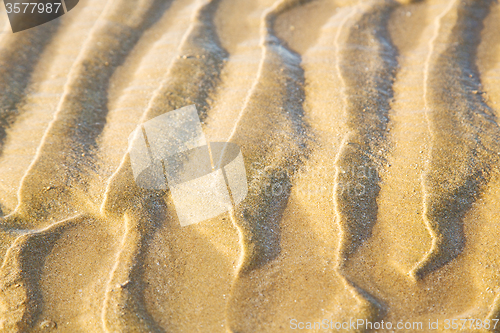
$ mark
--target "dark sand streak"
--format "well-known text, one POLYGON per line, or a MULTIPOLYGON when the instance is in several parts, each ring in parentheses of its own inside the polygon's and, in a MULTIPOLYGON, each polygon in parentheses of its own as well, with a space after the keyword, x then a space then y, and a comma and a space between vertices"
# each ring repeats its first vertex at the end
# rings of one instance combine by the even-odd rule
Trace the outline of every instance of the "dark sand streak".
MULTIPOLYGON (((115 268, 111 274, 102 311, 102 320, 106 331, 135 332, 164 331, 148 312, 144 298, 145 281, 144 283, 145 258, 149 249, 150 241, 165 223, 175 228, 175 222, 168 218, 168 209, 171 205, 169 201, 165 202, 164 198, 169 199, 169 192, 144 190, 137 187, 134 180, 128 154, 115 175, 111 178, 103 205, 103 212, 110 218, 122 223, 125 216, 125 234, 115 268), (126 288, 116 287, 126 281, 130 281, 126 288)), ((198 107, 200 119, 205 119, 208 109, 208 99, 218 84, 223 61, 228 56, 221 46, 213 24, 213 19, 220 0, 213 0, 201 7, 197 14, 193 27, 181 48, 180 53, 167 74, 163 85, 153 98, 146 113, 145 121, 169 111, 193 104, 198 107)))
POLYGON ((241 241, 243 249, 242 258, 232 290, 227 309, 227 318, 228 324, 233 332, 250 332, 257 318, 251 314, 257 310, 250 305, 259 300, 253 296, 253 290, 248 279, 252 274, 277 258, 280 253, 280 223, 290 195, 292 183, 291 178, 307 155, 307 125, 303 122, 304 80, 304 72, 301 66, 301 56, 288 48, 275 35, 273 26, 277 17, 284 12, 307 1, 292 0, 282 2, 265 16, 262 23, 263 43, 263 58, 256 82, 231 141, 240 145, 245 159, 247 174, 250 183, 247 197, 234 212, 234 220, 242 235, 241 241))
POLYGON ((78 203, 75 187, 84 191, 86 185, 85 174, 89 172, 95 164, 94 152, 97 148, 97 140, 106 123, 109 82, 117 67, 122 64, 145 31, 158 20, 170 4, 170 1, 152 0, 143 5, 127 0, 122 0, 113 3, 97 22, 79 57, 73 66, 54 120, 48 130, 34 160, 21 182, 19 204, 13 215, 22 219, 10 219, 26 227, 51 214, 55 218, 65 218, 73 214, 74 208, 78 203))
POLYGON ((72 219, 58 222, 43 230, 23 235, 16 239, 5 255, 4 262, 0 270, 0 303, 3 322, 1 332, 26 332, 31 330, 36 323, 43 309, 43 303, 40 282, 44 264, 55 243, 65 231, 82 222, 81 216, 72 219))
POLYGON ((0 52, 0 155, 3 151, 3 148, 7 134, 8 127, 10 128, 22 111, 21 105, 28 89, 33 72, 47 46, 57 32, 60 25, 60 20, 54 20, 37 28, 14 34, 7 34, 2 37, 3 46, 0 52))
MULTIPOLYGON (((60 104, 54 120, 45 136, 34 160, 21 183, 19 204, 15 212, 4 219, 1 224, 5 231, 17 233, 51 224, 60 226, 57 230, 75 225, 75 218, 54 223, 58 219, 67 218, 74 214, 76 202, 72 196, 83 171, 81 165, 89 165, 93 164, 92 152, 96 147, 96 141, 106 122, 107 108, 107 92, 110 80, 117 66, 121 65, 146 29, 156 22, 171 3, 156 0, 150 2, 148 6, 140 8, 129 1, 120 1, 113 4, 94 28, 82 51, 81 55, 74 64, 60 104)), ((59 231, 52 233, 50 228, 46 231, 39 232, 31 230, 27 234, 16 239, 7 252, 0 270, 0 301, 16 305, 2 308, 2 314, 7 322, 5 328, 9 331, 25 330, 34 325, 36 316, 43 302, 35 277, 40 277, 38 273, 43 267, 44 261, 61 235, 59 231), (22 254, 31 251, 38 251, 38 256, 26 256, 22 254), (10 280, 22 281, 13 285, 10 280)))
POLYGON ((427 171, 424 176, 424 219, 431 231, 432 238, 432 248, 425 258, 418 264, 413 273, 417 279, 422 279, 430 273, 439 269, 460 255, 465 245, 463 219, 479 196, 488 180, 491 167, 498 159, 500 132, 493 112, 484 99, 479 72, 476 64, 477 50, 480 43, 483 23, 490 11, 492 0, 476 1, 460 1, 457 21, 447 42, 448 47, 438 58, 431 71, 428 84, 431 107, 429 113, 432 142, 431 155, 427 171))
POLYGON ((393 1, 376 1, 372 6, 356 23, 350 30, 346 46, 342 53, 341 73, 346 85, 347 104, 346 108, 348 133, 344 140, 337 162, 338 171, 334 196, 341 233, 338 262, 339 271, 349 285, 366 301, 366 315, 372 320, 382 317, 386 307, 354 282, 353 276, 358 274, 351 272, 350 261, 364 242, 370 239, 378 214, 377 198, 380 190, 380 174, 384 168, 384 155, 388 145, 386 136, 389 119, 390 103, 393 96, 393 82, 395 81, 398 64, 397 57, 398 53, 392 42, 388 29, 388 21, 397 4, 393 1))

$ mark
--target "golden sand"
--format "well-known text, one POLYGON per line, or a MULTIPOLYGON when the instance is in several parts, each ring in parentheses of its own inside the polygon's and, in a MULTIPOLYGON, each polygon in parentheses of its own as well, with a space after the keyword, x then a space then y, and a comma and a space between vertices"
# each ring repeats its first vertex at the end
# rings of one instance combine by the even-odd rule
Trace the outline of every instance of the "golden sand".
MULTIPOLYGON (((466 324, 464 332, 500 331, 500 297, 498 212, 500 208, 500 129, 496 120, 500 109, 500 4, 492 0, 436 0, 414 1, 376 0, 146 0, 81 0, 77 7, 59 19, 12 35, 4 8, 0 6, 0 162, 1 253, 4 259, 0 271, 0 331, 8 332, 294 332, 293 323, 367 321, 393 323, 393 329, 346 328, 345 332, 385 331, 428 332, 430 322, 440 322, 435 332, 451 332, 445 320, 482 320, 477 330, 466 324), (195 103, 208 140, 238 143, 244 156, 249 191, 245 200, 227 214, 181 228, 169 191, 142 190, 135 184, 127 151, 128 137, 137 125, 162 114, 195 103), (422 322, 422 329, 396 330, 397 322, 422 322)), ((310 332, 336 331, 316 327, 310 332)))

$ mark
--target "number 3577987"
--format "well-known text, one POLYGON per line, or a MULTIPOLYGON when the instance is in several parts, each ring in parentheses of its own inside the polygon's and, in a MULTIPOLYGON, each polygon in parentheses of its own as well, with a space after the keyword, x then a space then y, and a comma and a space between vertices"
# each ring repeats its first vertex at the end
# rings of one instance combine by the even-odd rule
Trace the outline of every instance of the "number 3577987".
POLYGON ((58 13, 61 8, 61 3, 31 3, 24 2, 20 3, 5 3, 7 13, 13 13, 34 14, 39 13, 37 14, 48 13, 58 13))

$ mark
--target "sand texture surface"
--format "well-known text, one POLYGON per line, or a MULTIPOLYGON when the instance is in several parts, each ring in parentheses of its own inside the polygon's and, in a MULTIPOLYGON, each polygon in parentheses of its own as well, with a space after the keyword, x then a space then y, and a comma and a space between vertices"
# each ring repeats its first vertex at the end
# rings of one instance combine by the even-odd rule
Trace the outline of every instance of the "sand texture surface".
MULTIPOLYGON (((215 333, 294 332, 290 321, 303 322, 364 320, 374 322, 423 322, 423 328, 399 331, 427 332, 429 322, 439 321, 437 332, 456 332, 444 326, 445 319, 477 319, 492 324, 475 329, 468 326, 460 332, 500 332, 500 292, 500 29, 500 2, 491 0, 82 0, 76 7, 61 18, 22 32, 12 34, 3 4, 0 8, 0 249, 0 332, 204 332, 215 333), (141 189, 134 181, 127 139, 137 125, 163 114, 192 104, 196 105, 207 141, 237 143, 244 157, 248 187, 246 199, 225 214, 181 228, 170 191, 141 189)), ((399 332, 395 329, 348 328, 344 332, 399 332)), ((316 328, 309 332, 337 332, 316 328)))

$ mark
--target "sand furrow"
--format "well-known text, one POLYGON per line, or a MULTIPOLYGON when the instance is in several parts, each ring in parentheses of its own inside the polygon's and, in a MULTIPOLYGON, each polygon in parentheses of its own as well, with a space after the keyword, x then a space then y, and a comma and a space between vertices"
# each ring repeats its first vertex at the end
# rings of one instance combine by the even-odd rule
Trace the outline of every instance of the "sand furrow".
MULTIPOLYGON (((262 266, 238 277, 237 283, 240 302, 249 304, 246 308, 242 305, 234 310, 240 313, 230 315, 242 322, 239 326, 243 331, 276 332, 288 332, 292 320, 304 321, 346 318, 356 303, 335 270, 335 263, 336 236, 331 196, 333 184, 333 160, 339 144, 338 139, 342 123, 342 92, 340 81, 335 74, 336 47, 334 38, 353 12, 358 1, 343 2, 341 7, 330 1, 303 2, 300 6, 294 6, 276 16, 272 32, 290 50, 301 54, 301 66, 304 70, 305 84, 301 90, 305 92, 304 111, 304 120, 312 126, 306 130, 315 138, 306 142, 310 155, 300 162, 300 167, 295 173, 293 167, 284 171, 290 182, 290 193, 279 223, 279 251, 273 260, 262 266)), ((269 187, 267 195, 278 196, 283 189, 275 185, 275 189, 269 187)), ((271 182, 265 179, 262 186, 270 186, 271 182)), ((264 177, 273 176, 266 171, 264 177)), ((222 116, 217 124, 224 123, 222 116)), ((258 162, 250 166, 254 170, 258 162)), ((217 127, 209 122, 208 127, 217 127)))
MULTIPOLYGON (((24 115, 9 129, 5 149, 6 155, 2 157, 1 166, 4 174, 11 176, 20 173, 12 170, 19 166, 19 160, 15 161, 10 157, 22 151, 22 156, 28 158, 34 156, 28 153, 31 143, 25 144, 25 140, 34 140, 28 135, 15 135, 23 132, 18 127, 29 126, 34 122, 42 122, 31 128, 41 127, 39 133, 42 134, 48 121, 48 116, 52 116, 51 103, 56 104, 62 94, 63 86, 60 79, 71 66, 74 60, 71 50, 77 53, 85 37, 75 35, 69 36, 69 30, 73 27, 77 27, 82 30, 90 30, 103 6, 90 2, 74 12, 82 16, 68 15, 60 23, 61 27, 38 57, 31 80, 44 82, 40 84, 31 84, 28 93, 24 98, 22 108, 24 115), (65 45, 70 37, 72 45, 65 45), (44 104, 44 108, 40 108, 39 102, 44 104), (60 48, 57 43, 64 43, 60 48), (37 97, 43 101, 36 101, 37 97)), ((25 331, 34 324, 40 312, 40 294, 39 283, 40 271, 48 254, 62 232, 73 223, 65 221, 54 224, 54 228, 48 227, 43 229, 39 232, 21 231, 10 228, 12 224, 8 219, 3 219, 2 225, 4 236, 2 244, 2 251, 5 255, 0 269, 2 276, 0 280, 1 289, 0 298, 3 305, 1 309, 2 317, 5 321, 1 329, 8 332, 25 331)), ((28 36, 36 30, 29 30, 21 33, 28 36)), ((45 227, 45 223, 39 223, 38 228, 45 227)), ((4 195, 12 194, 13 191, 5 191, 4 195)), ((12 62, 17 65, 17 60, 12 62)), ((55 21, 48 24, 53 25, 55 21)), ((45 31, 46 27, 40 30, 45 31)))
POLYGON ((127 153, 128 137, 140 121, 154 93, 160 86, 174 59, 179 53, 178 46, 182 41, 184 35, 191 25, 192 15, 199 5, 196 0, 174 1, 171 6, 157 23, 145 32, 123 64, 113 76, 109 92, 109 110, 103 131, 98 140, 98 150, 96 164, 100 165, 98 173, 89 180, 89 193, 94 203, 100 204, 106 187, 106 180, 117 170, 122 158, 127 153))
POLYGON ((425 257, 419 262, 412 272, 415 277, 419 279, 440 268, 460 255, 465 245, 463 219, 479 196, 488 180, 492 163, 497 162, 498 141, 500 132, 493 112, 484 99, 480 75, 476 63, 477 51, 484 20, 490 11, 491 1, 462 1, 457 6, 457 18, 446 43, 447 47, 433 62, 426 83, 429 122, 432 139, 430 156, 424 177, 424 220, 429 229, 432 239, 432 247, 425 257))
POLYGON ((1 332, 25 332, 31 330, 39 318, 42 309, 41 292, 39 285, 45 259, 52 249, 54 244, 66 230, 77 224, 81 219, 77 217, 71 219, 58 222, 34 233, 27 233, 17 238, 9 248, 5 255, 3 264, 0 268, 0 288, 1 292, 0 303, 0 309, 2 316, 2 324, 0 328, 1 332))
MULTIPOLYGON (((74 191, 75 183, 82 182, 88 169, 84 165, 92 163, 92 151, 95 145, 95 140, 104 125, 107 106, 107 87, 116 67, 122 63, 144 31, 152 25, 166 8, 168 4, 158 1, 149 1, 141 4, 126 2, 109 5, 100 21, 95 26, 72 67, 54 118, 45 133, 34 160, 22 178, 18 206, 15 212, 3 220, 4 224, 19 227, 35 226, 39 228, 77 210, 76 203, 70 196, 74 191), (60 177, 46 177, 56 174, 60 177)), ((19 280, 26 280, 26 268, 22 270, 12 264, 29 258, 17 258, 23 251, 11 251, 13 245, 26 251, 37 249, 36 239, 43 238, 46 246, 38 250, 42 259, 49 253, 57 240, 51 233, 40 235, 35 232, 17 239, 6 254, 1 271, 16 275, 19 280)), ((20 317, 15 315, 9 308, 5 309, 6 317, 16 325, 34 325, 34 320, 26 321, 30 313, 36 310, 31 307, 41 299, 35 300, 39 295, 31 292, 30 299, 22 309, 26 314, 20 317)), ((3 290, 2 297, 8 297, 9 293, 21 294, 15 301, 22 302, 22 293, 28 295, 29 287, 38 285, 25 283, 14 290, 10 285, 3 290)), ((69 226, 74 225, 74 218, 61 223, 69 226)), ((30 261, 23 266, 31 267, 30 261)))
MULTIPOLYGON (((345 46, 350 34, 350 29, 367 9, 358 1, 345 1, 334 4, 334 10, 320 9, 322 13, 310 13, 310 17, 314 17, 314 23, 305 21, 308 16, 298 18, 291 14, 288 20, 289 27, 282 26, 280 33, 285 35, 290 46, 305 53, 302 58, 306 81, 305 117, 314 135, 314 142, 310 144, 311 154, 292 182, 292 193, 283 220, 281 228, 282 239, 281 243, 282 253, 275 267, 270 267, 266 274, 271 285, 275 283, 280 286, 277 293, 267 291, 270 296, 278 299, 283 310, 274 315, 276 326, 291 323, 290 317, 299 322, 331 320, 337 323, 350 318, 365 319, 370 315, 363 310, 373 297, 347 281, 336 267, 336 259, 340 238, 337 214, 332 195, 336 184, 336 158, 342 146, 342 141, 346 128, 347 115, 345 109, 348 102, 346 82, 341 72, 345 46), (312 27, 320 22, 321 16, 331 16, 321 29, 315 31, 312 27), (304 45, 304 39, 295 36, 308 33, 308 44, 304 45), (316 35, 320 36, 316 42, 312 37, 316 35), (282 290, 291 290, 290 294, 282 290), (295 276, 289 280, 287 276, 295 276)), ((309 10, 321 5, 316 2, 312 2, 309 10)), ((306 8, 302 8, 294 15, 302 15, 306 8)), ((357 183, 353 183, 348 185, 353 190, 357 183)))
POLYGON ((126 213, 124 219, 125 230, 116 260, 106 286, 104 302, 101 313, 102 327, 105 332, 140 332, 147 331, 162 332, 166 331, 154 319, 148 311, 144 297, 145 286, 143 277, 146 266, 144 264, 149 242, 159 227, 159 223, 165 220, 165 205, 161 197, 152 199, 140 206, 139 211, 126 213), (144 214, 142 210, 151 210, 153 213, 144 214))
POLYGON ((475 288, 463 271, 463 266, 459 264, 448 268, 447 274, 434 275, 431 280, 416 282, 409 273, 430 247, 431 238, 422 220, 423 202, 422 174, 426 171, 424 167, 430 148, 430 135, 425 114, 425 105, 423 97, 423 85, 425 65, 434 44, 440 45, 441 38, 447 39, 447 29, 440 34, 435 30, 443 14, 450 11, 450 0, 435 0, 430 3, 419 2, 399 7, 392 13, 389 23, 389 30, 394 44, 398 51, 398 72, 393 86, 394 92, 394 99, 391 104, 388 138, 390 146, 387 156, 387 163, 381 176, 379 197, 377 198, 378 216, 371 239, 361 249, 356 261, 358 275, 367 274, 370 278, 365 277, 363 286, 386 304, 389 311, 383 321, 412 320, 426 320, 440 311, 450 313, 468 309, 475 299, 471 297, 463 298, 464 294, 473 295, 475 288), (453 275, 453 283, 446 278, 453 275))
MULTIPOLYGON (((48 126, 53 119, 56 108, 63 94, 68 74, 89 34, 106 4, 101 1, 94 0, 86 2, 73 11, 59 20, 60 26, 48 45, 39 54, 22 102, 17 109, 15 120, 8 129, 8 133, 2 148, 3 153, 0 157, 0 172, 3 176, 0 182, 0 190, 4 216, 10 214, 18 204, 18 193, 21 180, 35 156, 37 149, 48 126)), ((31 30, 21 33, 28 34, 31 30)), ((17 62, 12 62, 15 68, 17 62)), ((13 87, 17 83, 12 82, 13 87)))
MULTIPOLYGON (((204 1, 198 9, 191 25, 185 34, 179 48, 177 58, 173 61, 161 86, 156 90, 148 104, 147 108, 140 120, 141 123, 163 114, 167 110, 175 110, 190 104, 195 104, 199 110, 200 118, 205 118, 208 106, 207 99, 212 91, 216 86, 218 81, 218 75, 223 65, 223 60, 228 54, 220 47, 217 35, 212 23, 214 12, 220 0, 204 1)), ((123 214, 128 206, 127 202, 141 189, 135 186, 130 188, 130 182, 134 183, 128 154, 125 154, 118 168, 109 180, 101 210, 106 213, 118 216, 123 214)))
POLYGON ((248 332, 258 330, 259 324, 259 317, 252 304, 256 305, 261 301, 256 280, 252 281, 266 265, 274 261, 280 252, 280 222, 290 194, 291 178, 307 153, 306 143, 307 139, 306 126, 302 120, 303 114, 302 104, 305 98, 303 89, 304 75, 300 66, 301 56, 286 47, 275 35, 273 26, 278 15, 308 1, 278 1, 263 14, 261 21, 261 58, 256 78, 243 106, 230 132, 228 140, 241 145, 247 170, 247 178, 251 179, 247 198, 230 215, 240 234, 241 256, 227 309, 227 324, 232 332, 248 332))
MULTIPOLYGON (((230 220, 228 212, 217 217, 186 227, 179 228, 171 224, 167 224, 157 232, 149 253, 147 261, 151 265, 146 278, 150 285, 146 291, 153 316, 172 332, 194 331, 226 331, 226 323, 225 310, 239 256, 238 232, 230 220), (199 322, 201 312, 207 319, 201 326, 199 322)), ((215 17, 214 24, 223 48, 227 51, 229 56, 225 58, 218 85, 208 102, 210 110, 203 124, 203 130, 209 142, 223 142, 227 141, 245 101, 246 97, 254 82, 261 58, 260 37, 260 17, 275 1, 251 2, 244 0, 220 1, 215 17)))
POLYGON ((422 2, 399 7, 394 11, 389 24, 390 34, 399 53, 398 59, 399 67, 394 87, 394 99, 391 104, 388 140, 392 143, 387 158, 387 167, 381 178, 382 184, 377 202, 379 211, 377 224, 374 228, 372 240, 363 255, 377 258, 377 262, 397 269, 397 274, 407 281, 407 274, 421 258, 430 245, 430 237, 422 221, 422 188, 421 180, 430 139, 424 109, 422 85, 426 59, 429 52, 429 42, 435 34, 433 22, 448 7, 449 1, 443 0, 434 2, 431 10, 422 2), (384 249, 375 253, 373 248, 384 249))
POLYGON ((74 197, 75 188, 85 189, 86 174, 92 172, 97 137, 101 132, 106 121, 107 109, 107 91, 110 80, 117 67, 123 62, 145 30, 155 23, 169 4, 158 0, 151 0, 142 2, 122 1, 108 3, 103 18, 99 20, 82 49, 71 70, 68 81, 54 117, 42 140, 36 156, 22 180, 19 195, 19 203, 14 216, 30 216, 29 224, 44 218, 50 213, 55 218, 62 217, 74 210, 74 206, 79 204, 74 197), (44 196, 39 195, 44 190, 44 196))
MULTIPOLYGON (((119 223, 124 215, 126 220, 126 229, 123 240, 106 288, 106 294, 102 311, 102 320, 105 331, 136 331, 165 330, 168 323, 160 326, 149 313, 143 298, 144 273, 146 265, 145 258, 151 240, 161 226, 176 223, 166 216, 167 206, 163 198, 164 194, 159 192, 140 189, 135 184, 131 169, 128 153, 122 161, 119 168, 110 179, 101 210, 110 219, 118 219, 119 223), (127 281, 131 285, 126 288, 116 288, 116 285, 127 281), (130 199, 135 203, 130 205, 130 199)), ((202 1, 196 12, 191 25, 180 44, 178 56, 172 64, 161 87, 154 94, 142 119, 145 121, 160 115, 167 111, 177 109, 193 103, 199 108, 200 118, 205 118, 208 107, 207 99, 218 83, 218 78, 226 53, 220 46, 213 24, 213 18, 220 0, 202 1)))
POLYGON ((385 154, 387 147, 387 133, 388 115, 393 94, 392 85, 395 79, 397 64, 397 51, 392 43, 387 24, 389 17, 397 5, 390 1, 375 1, 365 10, 350 29, 346 44, 343 49, 340 64, 340 71, 345 83, 346 105, 346 132, 336 162, 337 169, 334 193, 335 208, 340 229, 340 241, 338 259, 338 268, 361 302, 360 314, 373 320, 384 313, 383 305, 362 289, 353 278, 354 274, 349 264, 364 242, 370 239, 377 217, 378 210, 377 199, 380 189, 380 175, 384 168, 385 154))
POLYGON ((57 20, 39 27, 41 29, 32 29, 16 35, 8 34, 4 34, 0 40, 0 152, 2 152, 7 133, 7 129, 14 123, 20 112, 19 104, 22 103, 33 72, 40 58, 40 55, 57 32, 61 22, 57 20))
POLYGON ((255 82, 227 140, 240 144, 244 153, 248 156, 246 164, 251 166, 248 177, 253 178, 249 186, 249 194, 244 207, 239 207, 234 218, 244 234, 245 253, 240 269, 242 273, 256 268, 273 259, 279 249, 279 230, 278 225, 280 212, 286 204, 290 183, 290 178, 304 154, 297 152, 298 148, 305 148, 306 135, 305 131, 306 127, 302 120, 303 112, 301 105, 304 99, 303 90, 304 78, 300 63, 300 56, 282 45, 280 40, 273 33, 273 22, 279 14, 301 3, 296 0, 286 0, 279 2, 263 15, 261 30, 262 37, 261 42, 262 56, 255 82), (282 143, 276 147, 272 139, 279 139, 282 143), (261 209, 260 203, 271 210, 261 209), (287 134, 284 129, 291 130, 293 134, 287 134), (293 151, 286 153, 286 148, 293 151), (291 97, 292 92, 298 95, 291 97), (274 225, 277 230, 272 230, 274 225))

